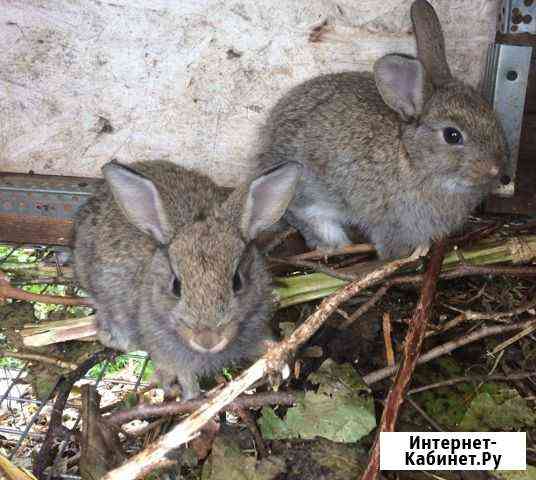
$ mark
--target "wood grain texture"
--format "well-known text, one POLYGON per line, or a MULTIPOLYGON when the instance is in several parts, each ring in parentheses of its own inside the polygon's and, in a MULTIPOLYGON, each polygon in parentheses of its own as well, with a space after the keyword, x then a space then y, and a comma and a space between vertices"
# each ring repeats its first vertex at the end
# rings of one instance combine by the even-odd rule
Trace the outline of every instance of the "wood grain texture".
POLYGON ((54 245, 71 246, 73 241, 73 221, 56 219, 46 217, 40 218, 35 216, 31 216, 11 214, 4 214, 0 213, 0 242, 5 243, 54 245))
MULTIPOLYGON (((409 13, 410 0, 339 0, 228 2, 222 0, 144 1, 138 0, 91 1, 85 0, 13 0, 0 3, 0 44, 9 46, 0 57, 0 160, 2 170, 70 175, 97 176, 103 163, 114 157, 123 162, 145 159, 166 158, 186 166, 196 166, 215 178, 218 183, 230 185, 250 171, 249 156, 255 143, 255 134, 269 107, 290 87, 317 74, 346 70, 370 70, 375 59, 388 52, 415 53, 409 13)), ((481 79, 487 45, 494 35, 497 0, 432 0, 445 29, 447 53, 453 72, 474 85, 481 79)))

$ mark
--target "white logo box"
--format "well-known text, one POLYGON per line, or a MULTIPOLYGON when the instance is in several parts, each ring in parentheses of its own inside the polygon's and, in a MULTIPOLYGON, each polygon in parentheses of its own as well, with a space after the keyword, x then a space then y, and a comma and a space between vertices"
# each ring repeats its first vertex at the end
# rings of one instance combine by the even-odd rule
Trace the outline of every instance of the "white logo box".
POLYGON ((380 470, 386 470, 526 470, 526 432, 380 432, 380 470))

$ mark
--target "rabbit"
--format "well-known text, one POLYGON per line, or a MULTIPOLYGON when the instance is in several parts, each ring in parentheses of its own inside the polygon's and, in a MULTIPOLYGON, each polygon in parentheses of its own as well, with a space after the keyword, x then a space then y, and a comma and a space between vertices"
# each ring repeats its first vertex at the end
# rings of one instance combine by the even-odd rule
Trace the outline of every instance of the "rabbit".
POLYGON ((419 246, 425 249, 431 242, 457 230, 472 211, 496 185, 505 164, 507 149, 504 133, 493 110, 475 89, 453 78, 446 60, 443 33, 434 9, 426 0, 416 0, 411 6, 411 15, 416 35, 418 58, 389 53, 376 61, 372 72, 344 72, 319 76, 296 86, 281 98, 271 110, 259 133, 259 146, 253 156, 257 165, 263 168, 279 162, 293 160, 303 165, 303 172, 284 220, 299 230, 310 248, 333 249, 350 243, 347 227, 356 227, 370 238, 382 260, 406 256, 419 246))
POLYGON ((175 397, 179 386, 184 401, 200 394, 198 376, 208 374, 232 362, 259 356, 273 339, 269 325, 273 309, 271 278, 261 254, 253 241, 257 235, 280 219, 292 197, 302 168, 295 161, 273 166, 232 191, 218 186, 206 176, 167 161, 145 161, 124 165, 112 160, 102 168, 105 181, 94 196, 77 213, 75 220, 75 272, 82 286, 90 295, 95 305, 99 339, 106 346, 123 351, 144 350, 151 355, 166 391, 175 397))

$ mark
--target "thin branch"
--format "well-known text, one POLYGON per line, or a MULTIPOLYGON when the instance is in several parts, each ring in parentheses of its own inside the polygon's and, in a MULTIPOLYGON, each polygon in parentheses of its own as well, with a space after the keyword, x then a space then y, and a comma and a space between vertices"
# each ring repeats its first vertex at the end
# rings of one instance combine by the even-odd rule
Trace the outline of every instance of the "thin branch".
POLYGON ((34 347, 47 345, 70 340, 83 340, 92 339, 97 333, 97 327, 94 314, 86 317, 71 318, 60 321, 43 322, 37 325, 32 324, 24 326, 20 333, 25 346, 34 347))
POLYGON ((441 388, 451 386, 460 383, 482 382, 495 381, 509 381, 520 380, 532 377, 536 377, 536 372, 524 372, 520 373, 507 375, 502 375, 498 374, 494 375, 469 376, 452 378, 444 381, 437 382, 409 390, 406 395, 407 396, 433 389, 441 388))
POLYGON ((395 357, 392 340, 391 333, 391 318, 389 313, 385 312, 383 315, 383 331, 384 341, 386 353, 386 359, 387 365, 395 365, 395 357))
MULTIPOLYGON (((512 324, 493 326, 485 326, 467 335, 462 336, 457 339, 447 342, 428 351, 421 356, 417 363, 422 364, 449 353, 456 349, 479 340, 486 337, 497 335, 516 330, 521 330, 536 324, 536 318, 532 317, 529 321, 512 324)), ((370 373, 363 377, 363 380, 369 385, 380 381, 390 377, 397 372, 398 365, 381 369, 370 373)))
POLYGON ((319 329, 327 319, 340 305, 365 289, 380 282, 403 266, 416 262, 423 251, 419 250, 410 257, 391 262, 365 276, 360 280, 350 283, 325 299, 314 313, 287 338, 281 342, 273 345, 266 354, 248 369, 208 400, 185 420, 176 426, 169 432, 161 437, 146 449, 133 457, 122 466, 110 472, 105 476, 103 480, 135 479, 146 475, 159 466, 170 451, 191 440, 199 434, 199 430, 217 413, 236 398, 258 380, 266 375, 271 376, 282 370, 289 355, 291 355, 319 329))
POLYGON ((500 321, 505 321, 514 316, 519 315, 536 306, 536 300, 532 300, 523 303, 523 304, 512 310, 504 312, 500 312, 490 313, 459 309, 449 305, 444 305, 448 308, 461 314, 464 318, 464 320, 475 321, 485 320, 500 321))
POLYGON ((55 357, 42 355, 33 353, 20 352, 16 352, 4 350, 0 350, 0 357, 9 357, 33 361, 37 362, 46 363, 65 369, 70 370, 75 370, 79 367, 76 364, 69 362, 63 360, 55 357))
POLYGON ((68 305, 73 305, 92 306, 90 299, 81 297, 68 297, 34 294, 11 286, 8 277, 2 272, 0 272, 0 298, 9 298, 26 301, 33 301, 42 303, 46 303, 68 305))
POLYGON ((58 392, 51 414, 48 428, 45 439, 42 444, 34 463, 33 471, 37 478, 45 478, 45 471, 53 462, 55 455, 53 446, 56 440, 56 431, 62 431, 63 413, 67 400, 74 385, 92 367, 106 358, 110 355, 110 350, 107 349, 96 353, 86 360, 75 370, 64 376, 60 377, 55 387, 58 392))
POLYGON ((435 295, 437 283, 445 253, 445 242, 438 242, 432 249, 430 261, 425 274, 420 298, 409 326, 404 343, 403 360, 387 398, 376 438, 371 453, 367 467, 361 480, 373 480, 378 477, 380 457, 379 432, 390 432, 394 431, 400 408, 404 400, 405 391, 410 382, 419 357, 435 295))
MULTIPOLYGON (((206 399, 192 400, 183 402, 167 401, 160 404, 151 404, 141 403, 134 407, 127 410, 121 410, 104 417, 104 418, 110 425, 119 426, 134 420, 143 420, 149 418, 180 415, 193 412, 200 408, 206 401, 206 399)), ((284 405, 289 406, 294 404, 296 400, 296 392, 286 392, 281 391, 275 392, 258 393, 254 395, 243 395, 237 398, 226 406, 223 410, 235 411, 242 408, 243 409, 260 408, 266 405, 284 405)))
POLYGON ((320 273, 323 273, 332 277, 343 280, 350 281, 354 280, 357 278, 355 274, 346 274, 342 272, 332 268, 322 263, 313 261, 305 260, 290 260, 286 258, 269 257, 268 260, 269 262, 296 267, 310 269, 320 273))
POLYGON ((255 443, 258 453, 258 459, 266 458, 268 453, 265 444, 255 420, 251 414, 250 411, 242 407, 238 407, 235 411, 240 417, 242 421, 246 426, 248 428, 254 439, 255 443))
MULTIPOLYGON (((479 267, 471 265, 461 265, 452 270, 440 274, 439 280, 458 278, 477 275, 501 275, 525 277, 529 277, 536 276, 536 267, 507 267, 497 266, 479 267)), ((390 288, 399 285, 417 285, 423 282, 423 275, 418 274, 395 277, 385 282, 377 291, 374 295, 361 306, 342 323, 339 327, 341 329, 347 328, 353 323, 367 312, 383 298, 390 288)), ((532 303, 524 305, 513 311, 512 316, 523 312, 534 306, 532 303)), ((464 319, 456 316, 456 324, 462 323, 464 319)), ((504 316, 509 316, 510 312, 505 312, 504 316)), ((494 319, 487 315, 484 319, 494 319)), ((476 312, 472 312, 472 314, 476 319, 476 312)), ((497 314, 498 318, 504 314, 497 314)))
MULTIPOLYGON (((344 281, 321 274, 314 274, 294 277, 287 277, 275 279, 281 286, 274 289, 274 293, 280 308, 326 297, 334 293, 338 287, 344 285, 344 281)), ((54 334, 54 329, 59 328, 48 322, 43 322, 42 329, 48 328, 48 334, 33 337, 33 332, 22 332, 25 337, 25 346, 38 346, 95 335, 97 333, 95 321, 91 316, 84 319, 78 319, 76 325, 65 322, 56 338, 54 334)), ((536 266, 519 267, 515 266, 488 266, 482 267, 470 265, 461 265, 440 275, 440 279, 450 279, 476 275, 501 275, 521 277, 536 277, 536 266)), ((343 323, 341 328, 348 326, 372 307, 387 291, 391 286, 410 284, 417 285, 423 282, 423 275, 416 274, 395 277, 388 281, 364 304, 351 316, 352 322, 348 320, 343 323)))
POLYGON ((388 281, 382 286, 362 305, 343 322, 339 327, 340 329, 344 329, 349 327, 352 323, 363 315, 382 299, 388 291, 392 285, 391 281, 388 281))
POLYGON ((328 251, 320 250, 315 250, 304 253, 303 254, 286 257, 285 260, 291 261, 312 260, 318 260, 336 256, 364 253, 372 253, 377 252, 372 244, 364 243, 362 244, 354 244, 328 251))
POLYGON ((411 406, 437 431, 444 431, 435 420, 431 417, 412 399, 408 397, 406 397, 406 399, 411 406))
POLYGON ((492 350, 491 355, 495 355, 518 341, 522 338, 530 334, 536 330, 536 324, 528 326, 517 334, 498 345, 492 350))

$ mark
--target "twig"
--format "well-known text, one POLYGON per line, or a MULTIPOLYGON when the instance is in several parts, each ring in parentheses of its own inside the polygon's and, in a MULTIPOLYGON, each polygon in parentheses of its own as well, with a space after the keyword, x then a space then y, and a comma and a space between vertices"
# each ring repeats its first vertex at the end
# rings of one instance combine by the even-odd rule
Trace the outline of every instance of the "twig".
POLYGON ((459 309, 455 307, 448 305, 444 305, 448 308, 461 314, 464 318, 464 320, 475 321, 486 320, 499 321, 503 321, 514 316, 519 315, 536 306, 536 300, 531 300, 510 311, 490 313, 459 309))
POLYGON ((25 328, 20 332, 24 345, 32 347, 42 346, 65 341, 78 339, 78 340, 90 338, 97 334, 97 328, 94 315, 85 317, 81 317, 60 321, 44 322, 38 325, 25 325, 25 328))
MULTIPOLYGON (((470 265, 461 265, 452 270, 440 274, 439 279, 444 280, 476 275, 501 275, 525 277, 529 277, 536 276, 536 267, 509 267, 495 266, 481 267, 470 265)), ((395 277, 389 280, 366 302, 338 327, 342 329, 347 328, 383 298, 390 288, 399 285, 417 285, 422 283, 424 276, 419 274, 395 277)), ((464 319, 458 316, 454 325, 446 324, 442 331, 446 330, 464 321, 464 319)), ((531 307, 529 305, 525 310, 531 307)))
POLYGON ((491 225, 487 225, 475 230, 471 231, 466 234, 461 235, 456 237, 452 239, 447 239, 448 246, 463 246, 488 237, 500 229, 502 225, 495 223, 491 225))
POLYGON ((354 274, 346 274, 342 272, 329 267, 322 263, 306 260, 290 260, 287 258, 268 257, 269 262, 275 263, 297 267, 311 269, 317 272, 325 274, 338 279, 349 281, 355 280, 358 277, 354 274))
POLYGON ((464 322, 465 321, 465 317, 461 314, 459 315, 458 315, 452 319, 446 322, 438 328, 433 330, 428 330, 430 331, 426 332, 425 337, 427 337, 439 334, 451 329, 464 322))
POLYGON ((517 334, 505 341, 495 347, 490 354, 494 355, 500 352, 511 345, 515 343, 524 337, 536 330, 536 324, 528 326, 523 330, 517 334))
POLYGON ((42 303, 46 303, 68 305, 73 305, 92 306, 90 299, 81 297, 67 297, 46 295, 30 293, 12 286, 11 285, 7 276, 2 272, 0 272, 0 298, 11 298, 26 301, 34 301, 42 303))
POLYGON ((395 272, 400 268, 416 261, 422 252, 417 250, 411 257, 394 261, 367 275, 362 279, 345 286, 324 300, 316 311, 286 339, 275 345, 259 360, 206 402, 189 417, 160 438, 146 449, 133 457, 122 466, 110 472, 105 476, 104 480, 134 479, 146 475, 160 465, 170 450, 174 449, 197 436, 200 429, 217 413, 258 380, 266 375, 270 376, 275 372, 279 372, 288 356, 292 354, 318 330, 332 313, 342 304, 363 290, 379 282, 395 272))
POLYGON ((50 356, 48 356, 32 353, 20 352, 16 352, 4 350, 0 350, 0 357, 10 357, 45 363, 51 364, 64 369, 71 370, 75 370, 79 367, 76 364, 64 361, 64 360, 50 356))
POLYGON ((10 262, 5 262, 7 263, 0 264, 1 270, 12 275, 17 278, 20 276, 26 277, 47 276, 58 277, 64 280, 72 279, 74 275, 72 267, 62 266, 60 274, 59 276, 56 265, 50 265, 43 262, 26 263, 10 262))
POLYGON ((254 439, 258 454, 258 459, 266 458, 267 454, 267 450, 265 446, 264 442, 254 418, 248 410, 242 407, 238 407, 235 411, 240 417, 242 421, 246 426, 248 428, 254 439))
MULTIPOLYGON (((133 420, 167 416, 173 416, 193 412, 198 409, 205 403, 206 399, 199 400, 191 400, 183 402, 167 401, 157 405, 142 403, 134 407, 127 410, 121 410, 104 417, 105 420, 111 425, 118 426, 129 422, 133 420)), ((258 393, 254 395, 243 395, 237 398, 226 406, 224 410, 229 410, 233 411, 242 408, 260 408, 266 405, 273 405, 273 404, 290 406, 294 404, 296 400, 296 396, 295 392, 281 392, 276 392, 258 393)))
POLYGON ((318 260, 328 258, 328 257, 362 253, 372 253, 377 252, 372 244, 364 243, 362 244, 352 244, 341 248, 328 251, 320 250, 315 250, 298 255, 291 256, 284 258, 289 261, 314 260, 318 260))
POLYGON ((388 281, 375 292, 370 299, 363 304, 342 323, 339 328, 344 329, 349 327, 352 323, 363 315, 379 301, 385 295, 392 285, 391 281, 388 281))
POLYGON ((386 352, 386 359, 387 365, 395 365, 395 358, 392 341, 391 334, 391 319, 389 313, 385 312, 383 315, 383 331, 384 341, 386 352))
POLYGON ((56 430, 62 430, 63 413, 67 400, 74 385, 91 368, 98 363, 102 361, 110 355, 110 351, 106 349, 94 354, 80 365, 77 369, 62 377, 58 381, 55 388, 58 392, 51 414, 48 429, 40 450, 35 460, 34 464, 33 471, 37 478, 45 478, 45 471, 47 467, 51 465, 54 459, 55 455, 53 447, 55 440, 56 430))
POLYGON ((532 377, 536 377, 536 372, 525 372, 521 373, 506 375, 486 375, 476 376, 456 377, 448 380, 437 382, 409 390, 405 396, 408 396, 433 389, 451 386, 460 383, 462 383, 496 381, 507 381, 520 380, 532 377))
MULTIPOLYGON (((436 244, 433 248, 422 286, 421 295, 405 339, 402 364, 397 374, 392 387, 388 395, 378 430, 378 432, 390 432, 394 431, 400 408, 403 402, 406 389, 409 384, 419 356, 427 327, 430 313, 433 304, 438 279, 445 252, 445 243, 443 241, 436 244)), ((372 449, 368 465, 361 480, 373 480, 377 478, 379 471, 380 452, 379 437, 378 433, 372 449)))
POLYGON ((428 415, 413 399, 406 396, 406 399, 411 406, 427 421, 428 421, 436 431, 443 431, 443 430, 435 420, 428 415))
MULTIPOLYGON (((536 318, 534 317, 527 321, 513 324, 501 325, 489 327, 485 326, 469 334, 436 347, 421 355, 417 363, 422 364, 449 353, 458 348, 486 337, 517 330, 521 330, 536 324, 536 318)), ((364 382, 370 385, 392 376, 396 371, 398 365, 391 367, 387 367, 370 373, 363 377, 364 382)))

